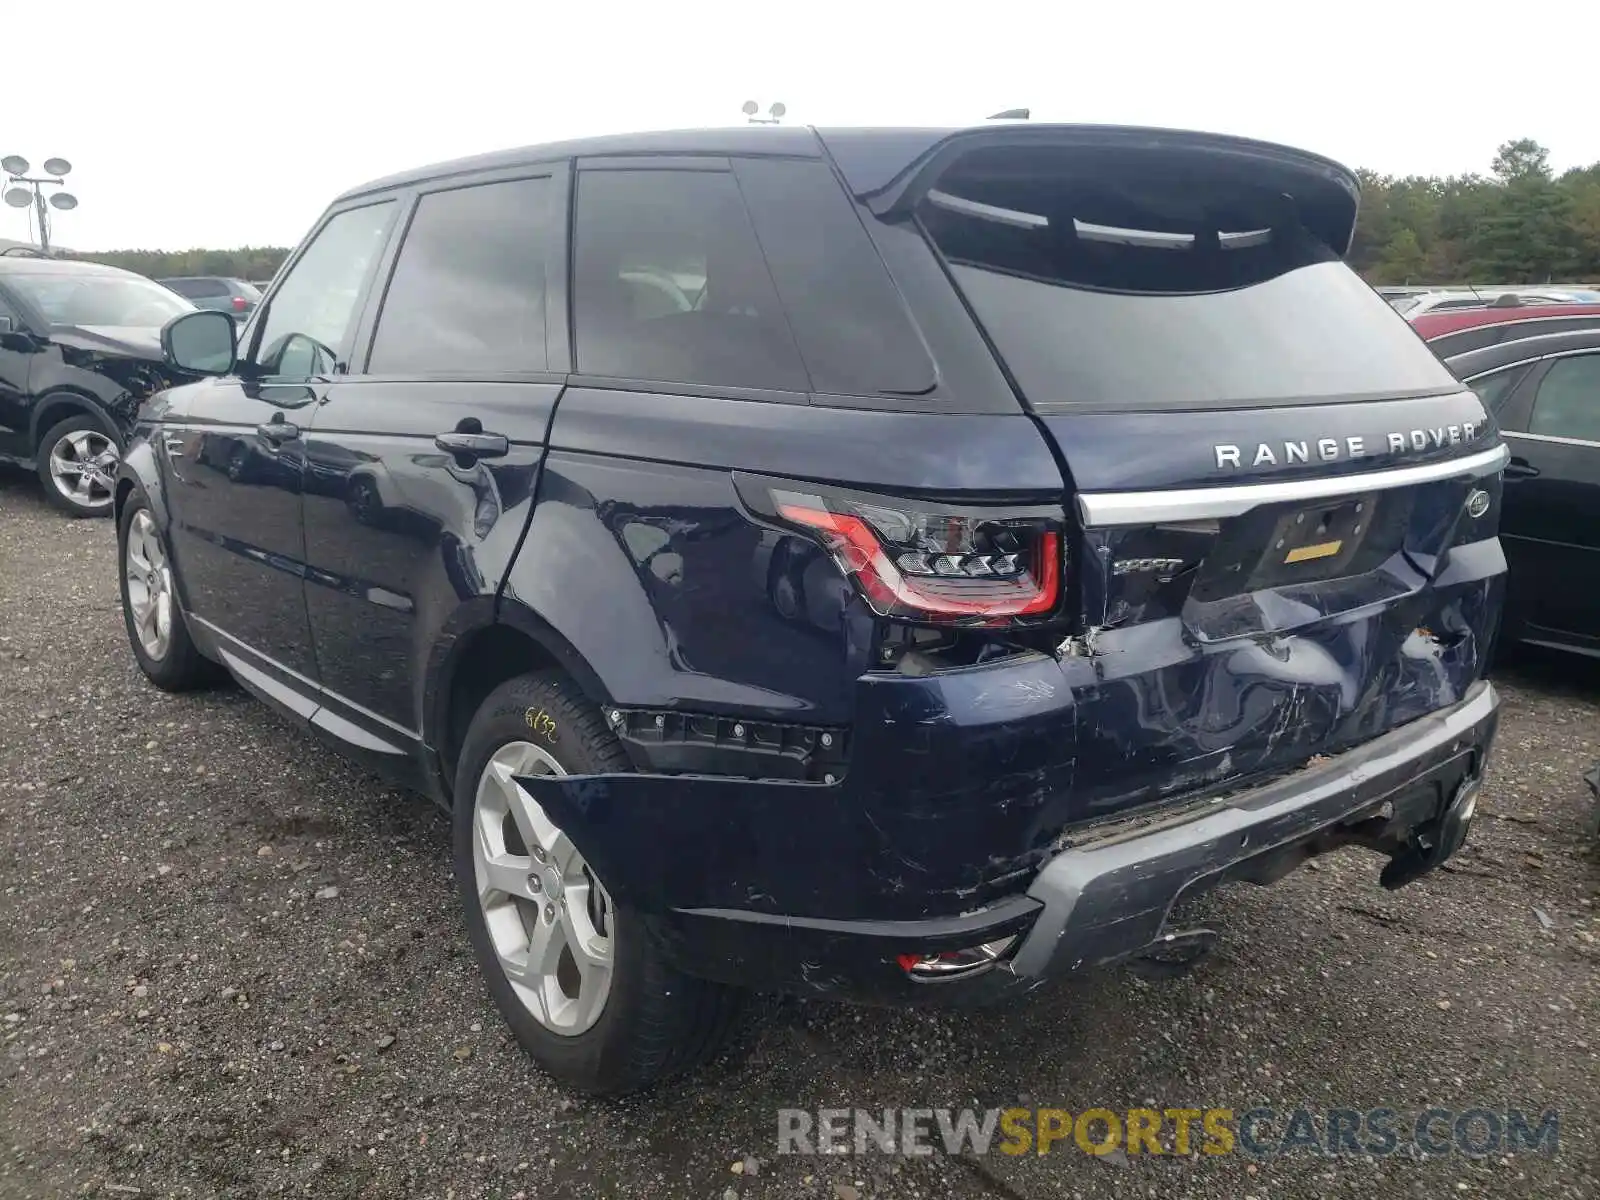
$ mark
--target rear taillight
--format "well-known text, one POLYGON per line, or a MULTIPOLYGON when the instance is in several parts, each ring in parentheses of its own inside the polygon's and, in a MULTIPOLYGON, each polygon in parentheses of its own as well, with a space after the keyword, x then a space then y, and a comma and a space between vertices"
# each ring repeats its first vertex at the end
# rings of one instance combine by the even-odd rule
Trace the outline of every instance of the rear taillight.
POLYGON ((247 307, 247 301, 242 297, 236 296, 232 298, 232 306, 235 312, 244 312, 247 307))
POLYGON ((973 507, 844 492, 808 485, 740 477, 740 491, 758 513, 803 533, 824 547, 878 615, 927 622, 990 626, 1046 617, 1058 607, 1063 575, 1063 523, 1060 509, 973 507))

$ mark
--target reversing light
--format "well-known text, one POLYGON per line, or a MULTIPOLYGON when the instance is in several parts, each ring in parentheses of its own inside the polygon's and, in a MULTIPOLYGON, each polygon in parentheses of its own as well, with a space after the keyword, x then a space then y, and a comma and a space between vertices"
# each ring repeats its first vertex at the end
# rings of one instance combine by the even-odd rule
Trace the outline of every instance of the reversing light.
POLYGON ((1004 956, 1017 942, 1018 935, 1012 934, 1003 938, 962 950, 938 952, 933 954, 900 954, 896 960, 901 969, 915 982, 937 982, 968 978, 985 973, 997 966, 1004 956))

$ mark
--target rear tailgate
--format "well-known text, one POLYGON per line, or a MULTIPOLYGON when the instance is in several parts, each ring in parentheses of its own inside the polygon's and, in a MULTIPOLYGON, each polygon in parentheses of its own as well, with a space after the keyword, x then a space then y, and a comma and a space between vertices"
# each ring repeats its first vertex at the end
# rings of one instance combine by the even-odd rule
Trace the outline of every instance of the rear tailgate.
POLYGON ((1022 399, 1057 448, 1080 527, 1068 562, 1080 632, 1071 646, 1096 659, 1099 685, 1079 704, 1079 782, 1099 812, 1284 770, 1458 700, 1485 665, 1504 565, 1495 535, 1502 447, 1491 419, 1394 312, 1341 262, 1355 217, 1354 180, 1326 160, 1252 143, 1198 136, 1042 130, 968 139, 957 154, 945 147, 890 204, 914 210, 1022 399))

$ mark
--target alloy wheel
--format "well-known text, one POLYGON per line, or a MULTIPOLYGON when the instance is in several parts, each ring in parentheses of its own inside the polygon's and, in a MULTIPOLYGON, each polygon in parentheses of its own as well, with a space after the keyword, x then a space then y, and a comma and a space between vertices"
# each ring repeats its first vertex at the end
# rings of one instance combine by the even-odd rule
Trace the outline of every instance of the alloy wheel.
POLYGON ((105 434, 94 430, 81 429, 67 432, 49 450, 49 468, 52 481, 62 496, 74 505, 85 510, 96 510, 110 507, 114 480, 120 456, 115 442, 105 434))
POLYGON ((600 1017, 609 993, 614 960, 614 904, 568 837, 515 777, 566 773, 554 757, 534 743, 516 741, 502 746, 483 768, 474 798, 473 845, 476 891, 497 961, 521 1003, 539 1023, 557 1034, 575 1036, 591 1028, 600 1017))
POLYGON ((160 537, 148 510, 140 508, 133 516, 128 528, 125 553, 126 594, 136 636, 146 655, 155 662, 164 659, 171 645, 173 628, 173 598, 172 575, 160 537))

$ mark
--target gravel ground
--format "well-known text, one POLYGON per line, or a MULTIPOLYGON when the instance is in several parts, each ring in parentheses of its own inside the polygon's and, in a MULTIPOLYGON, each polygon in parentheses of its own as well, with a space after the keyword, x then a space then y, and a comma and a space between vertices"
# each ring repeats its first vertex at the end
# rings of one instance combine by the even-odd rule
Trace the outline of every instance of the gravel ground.
POLYGON ((1348 850, 1271 888, 1229 887, 1205 905, 1224 937, 1210 963, 1183 979, 1155 984, 1113 971, 976 1014, 900 1013, 760 998, 723 1059, 646 1097, 605 1104, 562 1093, 508 1043, 471 962, 449 875, 447 822, 433 809, 358 772, 233 688, 173 699, 144 684, 128 651, 117 605, 110 522, 69 521, 48 509, 28 476, 0 475, 0 1195, 422 1197, 1033 1197, 1594 1196, 1600 1193, 1600 866, 1583 839, 1586 795, 1578 773, 1600 758, 1600 673, 1560 662, 1527 662, 1506 675, 1501 747, 1470 844, 1446 870, 1396 894, 1376 886, 1376 859, 1348 850), (1155 1106, 1472 1108, 1560 1109, 1559 1153, 1425 1158, 1089 1157, 1074 1150, 1021 1157, 777 1157, 778 1108, 1002 1105, 1155 1106))

